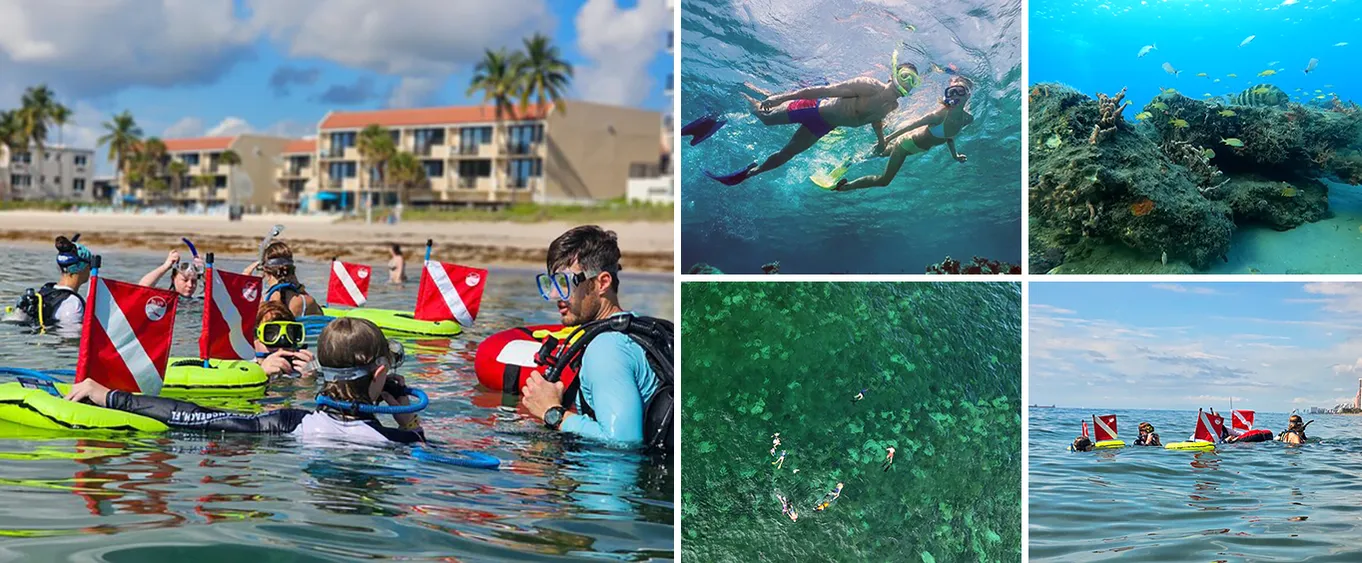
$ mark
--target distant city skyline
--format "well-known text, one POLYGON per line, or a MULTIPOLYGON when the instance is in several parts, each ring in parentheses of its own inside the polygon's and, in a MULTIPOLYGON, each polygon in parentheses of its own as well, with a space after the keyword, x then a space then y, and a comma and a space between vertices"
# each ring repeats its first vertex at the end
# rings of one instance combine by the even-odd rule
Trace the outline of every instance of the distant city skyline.
MULTIPOLYGON (((487 49, 519 48, 523 39, 537 32, 548 35, 577 72, 566 97, 666 112, 672 106, 663 83, 675 72, 666 41, 674 20, 665 0, 526 0, 368 3, 362 2, 211 0, 182 5, 113 0, 88 9, 57 9, 40 0, 18 0, 0 8, 0 109, 17 107, 24 88, 46 82, 75 115, 60 135, 54 127, 50 143, 94 149, 104 121, 127 108, 148 136, 175 138, 255 133, 296 138, 314 134, 326 111, 475 104, 482 98, 466 95, 472 68, 487 49)), ((95 161, 99 174, 112 173, 104 149, 98 148, 95 161)))
POLYGON ((1235 405, 1252 410, 1278 412, 1355 403, 1362 364, 1362 283, 1147 283, 1105 282, 1101 283, 1034 283, 1030 285, 1029 353, 1029 404, 1122 409, 1194 409, 1201 406, 1225 407, 1233 396, 1235 405))

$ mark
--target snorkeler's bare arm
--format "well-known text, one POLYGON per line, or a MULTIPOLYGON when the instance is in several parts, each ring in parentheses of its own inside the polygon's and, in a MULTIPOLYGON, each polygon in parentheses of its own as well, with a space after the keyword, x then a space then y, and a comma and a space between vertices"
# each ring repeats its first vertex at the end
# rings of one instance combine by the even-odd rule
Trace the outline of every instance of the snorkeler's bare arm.
POLYGON ((901 127, 890 134, 885 139, 885 144, 893 141, 900 136, 925 125, 933 124, 934 118, 934 114, 929 114, 901 127))
POLYGON ((887 145, 888 141, 884 133, 884 128, 885 124, 883 120, 878 120, 871 125, 877 137, 877 144, 874 151, 875 154, 880 154, 887 145))
POLYGON ((801 99, 813 99, 829 97, 842 98, 873 95, 883 89, 883 85, 874 79, 861 77, 830 85, 810 87, 769 97, 761 103, 761 109, 769 109, 786 101, 801 99))
POLYGON ((946 143, 952 155, 955 160, 962 163, 967 161, 967 156, 958 152, 953 138, 946 140, 946 143))

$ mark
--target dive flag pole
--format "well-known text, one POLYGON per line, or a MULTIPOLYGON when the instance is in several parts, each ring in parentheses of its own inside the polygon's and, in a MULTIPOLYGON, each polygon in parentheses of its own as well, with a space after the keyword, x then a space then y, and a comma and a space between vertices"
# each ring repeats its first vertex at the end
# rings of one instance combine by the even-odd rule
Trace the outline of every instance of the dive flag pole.
MULTIPOLYGON (((206 260, 205 264, 206 274, 205 299, 202 322, 204 327, 207 327, 210 320, 210 310, 213 305, 212 298, 214 259, 214 253, 211 252, 206 254, 206 260)), ((203 352, 207 349, 207 345, 200 345, 201 359, 205 369, 210 368, 210 361, 203 352)), ((200 339, 207 338, 207 330, 201 331, 200 339)), ((188 243, 187 238, 184 242, 188 243)))
POLYGON ((432 253, 433 240, 429 238, 426 242, 425 261, 430 261, 432 253))

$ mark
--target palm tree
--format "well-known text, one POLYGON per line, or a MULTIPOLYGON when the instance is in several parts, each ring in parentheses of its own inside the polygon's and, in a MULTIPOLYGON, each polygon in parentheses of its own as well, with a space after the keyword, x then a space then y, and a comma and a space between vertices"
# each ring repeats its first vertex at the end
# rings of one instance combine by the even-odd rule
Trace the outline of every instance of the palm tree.
POLYGON ((238 153, 228 148, 219 155, 219 159, 220 163, 227 165, 229 170, 227 185, 228 191, 228 201, 229 207, 235 204, 236 202, 233 178, 234 171, 234 167, 241 164, 241 159, 238 153))
POLYGON ((197 175, 193 179, 193 184, 202 189, 202 205, 206 208, 209 191, 215 183, 216 177, 215 175, 207 173, 197 175))
MULTIPOLYGON (((505 115, 514 115, 515 111, 513 100, 522 97, 522 83, 515 71, 521 67, 521 56, 518 52, 508 54, 505 50, 495 51, 487 50, 483 60, 476 64, 467 95, 482 92, 484 103, 491 102, 495 110, 496 129, 495 138, 500 139, 505 115)), ((494 188, 500 192, 500 177, 494 158, 493 167, 494 188)), ((494 143, 498 148, 496 154, 501 156, 500 143, 494 143)))
MULTIPOLYGON (((27 88, 22 98, 19 113, 20 122, 25 140, 29 141, 35 149, 33 160, 42 171, 44 157, 44 148, 47 138, 49 125, 53 124, 53 115, 59 111, 64 111, 68 117, 70 111, 57 102, 51 89, 44 84, 27 88)), ((39 177, 39 189, 46 193, 45 185, 39 177)))
POLYGON ((387 170, 389 177, 393 184, 397 186, 399 195, 399 201, 405 206, 409 201, 409 190, 425 183, 427 179, 424 167, 421 162, 413 153, 401 151, 395 154, 388 163, 387 170))
POLYGON ((181 160, 173 160, 167 167, 170 177, 170 181, 173 195, 179 195, 183 187, 185 176, 188 171, 188 165, 181 160))
MULTIPOLYGON (((19 123, 17 111, 0 111, 0 166, 8 166, 12 153, 20 147, 27 144, 21 141, 21 127, 19 123)), ((12 197, 9 190, 9 174, 0 174, 0 201, 5 201, 12 197)))
POLYGON ((118 179, 116 192, 121 192, 123 176, 127 171, 127 166, 141 139, 143 132, 137 125, 130 111, 126 110, 103 124, 106 134, 100 137, 97 142, 101 146, 108 145, 108 162, 116 162, 116 172, 118 179))
POLYGON ((541 34, 537 33, 524 41, 525 53, 521 61, 520 68, 514 73, 519 76, 523 86, 520 102, 521 111, 527 110, 530 97, 537 97, 538 105, 543 106, 551 101, 558 110, 566 111, 561 99, 573 76, 573 66, 561 58, 558 48, 550 43, 550 38, 541 34))
MULTIPOLYGON (((383 184, 383 164, 393 157, 396 152, 396 147, 389 130, 377 124, 372 124, 365 127, 358 135, 356 141, 357 149, 363 162, 361 167, 366 171, 370 171, 377 176, 380 186, 383 184)), ((372 206, 371 194, 365 197, 366 203, 366 222, 371 221, 371 212, 372 206)), ((364 174, 361 174, 361 194, 364 194, 364 174)), ((370 186, 371 192, 374 186, 370 186)))
MULTIPOLYGON (((59 139, 59 146, 64 146, 64 126, 70 123, 72 112, 68 107, 57 103, 52 109, 50 117, 51 123, 58 127, 59 139)), ((58 177, 62 178, 66 177, 65 168, 65 161, 61 161, 59 156, 59 166, 58 177)), ((62 188, 59 182, 58 188, 59 192, 62 188)))

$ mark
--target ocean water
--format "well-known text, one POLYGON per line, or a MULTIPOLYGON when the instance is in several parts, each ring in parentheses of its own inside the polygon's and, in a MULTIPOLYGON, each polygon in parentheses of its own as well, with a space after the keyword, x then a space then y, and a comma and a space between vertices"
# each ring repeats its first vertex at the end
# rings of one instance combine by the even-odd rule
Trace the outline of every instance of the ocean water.
MULTIPOLYGON (((1117 413, 1122 440, 1133 443, 1140 420, 1152 422, 1164 443, 1187 440, 1195 428, 1195 411, 1042 409, 1029 409, 1029 555, 1031 561, 1357 561, 1362 559, 1362 548, 1356 541, 1362 527, 1358 514, 1362 501, 1361 417, 1338 415, 1301 415, 1312 423, 1306 430, 1312 441, 1297 447, 1274 442, 1224 445, 1213 452, 1176 451, 1144 447, 1076 453, 1065 450, 1079 432, 1081 422, 1094 414, 1117 413)), ((1257 412, 1254 426, 1279 431, 1286 425, 1287 413, 1257 412)))
MULTIPOLYGON (((1021 71, 1020 60, 1021 2, 1013 0, 973 0, 962 2, 865 2, 846 0, 685 0, 682 4, 681 123, 714 113, 729 122, 711 138, 692 148, 683 137, 681 173, 682 267, 705 262, 727 273, 760 273, 762 264, 779 260, 782 273, 919 273, 948 256, 966 260, 976 255, 1017 264, 1021 255, 1020 152, 1021 71), (914 62, 925 80, 890 116, 886 132, 934 109, 949 76, 931 71, 929 63, 955 66, 978 85, 968 108, 976 120, 958 136, 958 150, 970 157, 967 163, 955 163, 944 146, 910 157, 889 187, 842 193, 821 190, 808 179, 814 172, 828 172, 847 157, 869 150, 876 143, 872 128, 838 129, 784 166, 729 188, 705 176, 704 170, 726 174, 781 149, 799 126, 762 126, 741 94, 747 81, 773 93, 865 76, 888 81, 892 52, 898 47, 900 62, 914 62)), ((888 159, 876 158, 851 166, 846 178, 882 173, 888 159)))
POLYGON ((1014 283, 688 283, 682 286, 682 342, 685 379, 682 386, 682 560, 710 562, 805 561, 1017 561, 1021 559, 1020 286, 1014 283), (823 512, 813 506, 840 481, 844 484, 840 498, 823 512), (783 465, 773 465, 772 434, 779 432, 786 455, 783 465), (777 494, 794 502, 798 521, 784 517, 777 494), (896 448, 895 461, 886 472, 881 465, 888 447, 896 448), (852 401, 864 388, 864 399, 852 401))
MULTIPOLYGON (((1153 0, 1036 0, 1029 3, 1029 78, 1032 83, 1061 81, 1094 98, 1097 92, 1113 94, 1125 86, 1133 108, 1143 107, 1159 94, 1160 88, 1174 88, 1190 98, 1236 94, 1264 82, 1280 87, 1297 103, 1326 102, 1336 96, 1343 102, 1358 101, 1362 94, 1357 61, 1362 54, 1362 3, 1357 0, 1241 0, 1230 2, 1188 2, 1153 0), (1165 61, 1181 72, 1177 77, 1160 68, 1165 61), (1318 67, 1308 74, 1303 72, 1311 58, 1318 59, 1318 67), (1147 44, 1158 47, 1139 59, 1136 54, 1147 44), (1239 46, 1248 36, 1255 36, 1248 45, 1239 46), (1277 74, 1258 76, 1269 69, 1277 74)), ((1265 226, 1238 224, 1225 262, 1216 263, 1203 273, 1357 273, 1362 265, 1362 187, 1325 180, 1329 188, 1330 217, 1283 232, 1265 226)))
MULTIPOLYGON (((557 313, 536 293, 532 271, 493 269, 476 325, 457 338, 405 340, 409 359, 401 371, 412 385, 428 392, 432 405, 421 415, 428 437, 449 449, 481 449, 503 461, 499 472, 420 463, 398 448, 353 449, 301 444, 289 437, 172 432, 163 435, 65 434, 8 425, 0 428, 0 561, 355 561, 382 558, 423 561, 557 561, 589 559, 670 560, 673 556, 673 475, 669 467, 657 466, 635 453, 601 448, 548 433, 528 416, 500 410, 501 394, 479 388, 472 366, 475 344, 487 335, 514 326, 557 322, 557 313)), ((33 335, 14 325, 0 324, 0 365, 43 369, 74 368, 79 343, 53 335, 33 335)), ((55 269, 50 248, 0 246, 0 300, 8 303, 24 289, 47 280, 55 269)), ((624 305, 646 314, 673 318, 672 278, 628 273, 623 278, 624 305)), ((103 252, 105 277, 134 281, 164 260, 164 254, 103 252)), ((309 406, 317 388, 301 383, 272 385, 265 400, 229 404, 244 409, 309 406)), ((196 355, 202 300, 179 310, 173 355, 196 355)), ((371 307, 408 308, 415 302, 417 266, 411 266, 406 287, 371 286, 371 307)), ((327 264, 302 262, 299 277, 318 297, 325 296, 327 264)), ((239 272, 246 260, 219 260, 222 266, 239 272)))

